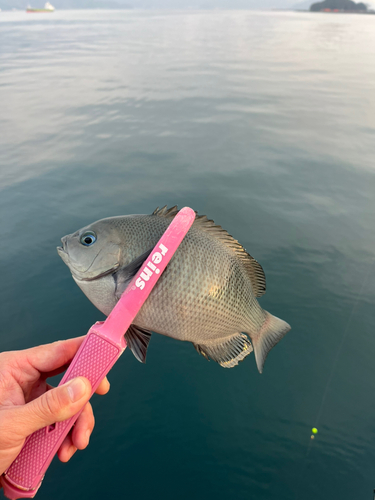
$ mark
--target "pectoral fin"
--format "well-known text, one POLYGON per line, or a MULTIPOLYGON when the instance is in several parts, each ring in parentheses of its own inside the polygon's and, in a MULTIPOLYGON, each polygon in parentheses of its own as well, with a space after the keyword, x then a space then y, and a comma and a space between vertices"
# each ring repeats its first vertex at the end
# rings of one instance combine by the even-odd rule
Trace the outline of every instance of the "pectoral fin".
POLYGON ((118 300, 140 268, 149 255, 153 249, 149 249, 138 257, 125 267, 121 268, 115 273, 113 275, 116 285, 115 295, 117 300, 118 300))
POLYGON ((231 368, 235 366, 253 351, 251 343, 247 336, 243 333, 239 333, 225 339, 222 339, 216 343, 211 342, 205 345, 201 344, 193 344, 196 350, 207 359, 211 359, 215 361, 225 368, 231 368))
POLYGON ((145 363, 148 345, 151 337, 152 332, 144 329, 132 324, 127 331, 125 335, 125 339, 129 348, 130 348, 134 355, 136 359, 142 363, 145 363))

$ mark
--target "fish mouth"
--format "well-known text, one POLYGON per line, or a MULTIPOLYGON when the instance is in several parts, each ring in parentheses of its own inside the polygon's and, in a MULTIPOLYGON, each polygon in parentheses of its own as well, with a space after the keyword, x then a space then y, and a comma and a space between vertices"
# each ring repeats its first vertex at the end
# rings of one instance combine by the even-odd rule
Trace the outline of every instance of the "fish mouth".
POLYGON ((63 247, 59 246, 57 247, 57 251, 59 255, 62 259, 66 265, 70 266, 70 262, 68 254, 63 247))
POLYGON ((62 238, 61 239, 62 246, 58 246, 57 248, 57 252, 64 262, 65 263, 69 266, 70 261, 68 253, 66 250, 66 239, 67 237, 66 236, 62 238))
POLYGON ((58 246, 57 251, 59 255, 62 259, 64 263, 68 266, 74 278, 79 281, 92 281, 96 280, 113 273, 115 271, 119 268, 120 265, 119 261, 110 268, 94 276, 83 276, 83 273, 75 268, 69 257, 69 255, 66 251, 64 247, 65 247, 65 241, 62 240, 63 246, 58 246))

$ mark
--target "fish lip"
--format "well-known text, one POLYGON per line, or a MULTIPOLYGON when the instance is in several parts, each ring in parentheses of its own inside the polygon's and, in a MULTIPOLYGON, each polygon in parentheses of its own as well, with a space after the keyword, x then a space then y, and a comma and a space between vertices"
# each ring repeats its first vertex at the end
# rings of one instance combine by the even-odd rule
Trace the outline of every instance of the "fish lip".
POLYGON ((57 247, 59 250, 59 248, 65 252, 66 253, 67 253, 66 248, 67 245, 66 242, 69 235, 62 237, 60 241, 61 241, 62 245, 62 247, 57 247))
POLYGON ((63 247, 59 246, 57 247, 56 248, 58 253, 61 258, 62 259, 64 263, 68 265, 69 260, 69 256, 67 252, 65 251, 63 247))
POLYGON ((63 258, 61 254, 65 255, 67 259, 68 257, 68 253, 66 248, 66 244, 67 236, 65 236, 61 238, 61 240, 62 246, 57 246, 57 251, 60 256, 61 257, 63 258))

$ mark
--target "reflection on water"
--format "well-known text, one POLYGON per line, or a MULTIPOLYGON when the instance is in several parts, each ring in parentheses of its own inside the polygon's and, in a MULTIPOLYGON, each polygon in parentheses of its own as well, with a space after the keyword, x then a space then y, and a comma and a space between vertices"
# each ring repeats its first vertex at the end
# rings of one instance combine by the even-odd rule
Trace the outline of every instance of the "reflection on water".
POLYGON ((84 160, 88 150, 104 159, 109 147, 126 151, 177 151, 189 156, 192 163, 202 162, 207 166, 217 157, 213 169, 226 172, 230 162, 230 169, 263 168, 262 160, 271 166, 273 157, 292 153, 326 160, 332 157, 346 165, 373 169, 367 153, 373 141, 374 119, 372 94, 374 42, 371 16, 337 16, 335 23, 328 17, 299 14, 228 12, 162 14, 125 11, 107 13, 55 12, 53 18, 28 18, 26 14, 4 13, 1 19, 1 81, 2 137, 4 161, 11 168, 3 170, 0 181, 3 186, 27 178, 78 158, 84 160), (211 155, 224 142, 231 144, 224 155, 211 155), (360 133, 361 142, 348 140, 360 133), (270 147, 256 148, 259 143, 270 147))
POLYGON ((375 297, 374 166, 375 113, 373 95, 375 39, 372 16, 330 16, 295 13, 224 12, 57 11, 52 17, 1 12, 0 22, 0 228, 2 349, 13 349, 85 333, 91 324, 102 317, 80 292, 54 250, 62 236, 97 219, 118 214, 151 212, 157 205, 189 205, 219 222, 259 260, 266 271, 268 291, 260 304, 290 323, 293 329, 270 354, 261 377, 251 357, 234 370, 224 370, 200 358, 190 345, 154 335, 146 366, 138 364, 128 352, 112 371, 112 390, 105 402, 94 401, 98 425, 89 450, 66 466, 52 465, 38 498, 104 498, 121 494, 117 477, 125 478, 128 498, 180 498, 297 499, 368 498, 374 485, 374 410, 370 395, 373 391, 373 305, 375 297), (319 413, 319 433, 307 456, 310 432, 319 413))

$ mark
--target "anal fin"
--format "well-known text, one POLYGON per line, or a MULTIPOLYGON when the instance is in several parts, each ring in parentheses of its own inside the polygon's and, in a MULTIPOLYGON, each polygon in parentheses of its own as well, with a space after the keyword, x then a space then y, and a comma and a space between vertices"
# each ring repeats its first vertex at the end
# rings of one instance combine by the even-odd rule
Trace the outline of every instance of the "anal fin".
POLYGON ((215 361, 225 368, 231 368, 235 366, 254 350, 250 341, 246 335, 242 333, 240 333, 225 339, 221 339, 216 343, 210 343, 205 345, 193 343, 195 349, 207 359, 211 359, 215 361))
POLYGON ((129 328, 125 334, 125 338, 127 345, 133 353, 136 359, 142 363, 145 363, 146 359, 148 345, 151 337, 152 332, 148 330, 144 329, 132 324, 129 328))

